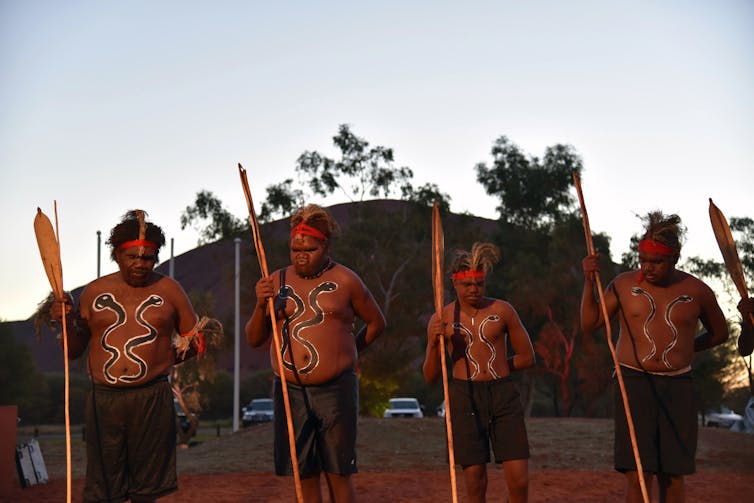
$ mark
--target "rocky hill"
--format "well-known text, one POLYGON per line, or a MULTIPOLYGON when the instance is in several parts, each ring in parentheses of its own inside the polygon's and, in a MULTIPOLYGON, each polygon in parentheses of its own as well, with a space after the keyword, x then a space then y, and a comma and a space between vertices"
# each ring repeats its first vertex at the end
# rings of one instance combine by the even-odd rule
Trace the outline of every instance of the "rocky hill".
MULTIPOLYGON (((226 333, 226 349, 219 355, 218 366, 232 372, 233 366, 234 306, 235 290, 234 283, 235 247, 233 239, 225 239, 195 248, 174 258, 174 275, 191 297, 195 292, 208 298, 214 306, 211 313, 224 324, 226 333)), ((32 319, 22 321, 6 322, 17 340, 24 342, 30 349, 36 367, 43 372, 63 372, 63 363, 60 347, 53 331, 44 327, 40 338, 36 337, 32 319)), ((260 274, 250 234, 241 238, 240 251, 241 261, 241 303, 240 314, 241 332, 253 306, 253 286, 260 274)), ((287 263, 285 244, 288 232, 288 220, 279 220, 262 226, 261 231, 270 270, 287 263)), ((416 211, 415 205, 404 201, 388 200, 377 200, 364 202, 334 205, 329 209, 339 224, 343 234, 347 234, 352 205, 363 205, 372 211, 389 213, 401 211, 416 211)), ((242 376, 270 365, 267 348, 253 349, 242 338, 240 359, 242 376)), ((465 215, 450 215, 445 216, 446 229, 456 225, 477 227, 483 235, 494 233, 496 221, 465 215)), ((349 264, 348 257, 339 257, 337 241, 333 247, 333 258, 349 264)), ((165 261, 156 268, 160 272, 167 275, 170 265, 165 261)), ((72 370, 83 370, 84 362, 78 361, 73 364, 72 370)), ((83 286, 73 289, 74 298, 82 292, 83 286)), ((428 229, 431 223, 427 220, 428 229)))

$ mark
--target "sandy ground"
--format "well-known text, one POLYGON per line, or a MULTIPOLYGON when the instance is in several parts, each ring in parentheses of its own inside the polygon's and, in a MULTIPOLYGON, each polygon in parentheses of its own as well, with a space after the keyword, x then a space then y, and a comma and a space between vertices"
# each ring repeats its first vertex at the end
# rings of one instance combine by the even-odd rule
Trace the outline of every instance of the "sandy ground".
MULTIPOLYGON (((391 420, 365 419, 360 422, 359 440, 360 472, 353 477, 359 502, 428 502, 451 501, 450 475, 446 464, 442 424, 436 417, 422 420, 396 419, 391 420)), ((530 464, 530 502, 614 502, 623 500, 623 476, 612 470, 612 424, 611 420, 531 418, 527 421, 532 453, 530 464)), ((252 426, 231 435, 205 439, 191 448, 179 451, 179 491, 160 500, 164 502, 289 502, 296 499, 292 479, 271 474, 271 425, 252 426)), ((696 473, 686 478, 687 502, 730 502, 751 501, 754 484, 754 436, 710 428, 701 428, 696 473)), ((17 482, 9 494, 0 497, 0 501, 64 502, 66 490, 64 449, 60 447, 61 442, 43 441, 41 445, 50 477, 49 483, 22 489, 17 482)), ((78 439, 74 444, 73 454, 72 501, 80 501, 83 484, 83 443, 78 439)), ((505 501, 506 491, 502 470, 490 464, 488 501, 505 501)), ((459 502, 466 501, 461 470, 457 472, 459 502)))

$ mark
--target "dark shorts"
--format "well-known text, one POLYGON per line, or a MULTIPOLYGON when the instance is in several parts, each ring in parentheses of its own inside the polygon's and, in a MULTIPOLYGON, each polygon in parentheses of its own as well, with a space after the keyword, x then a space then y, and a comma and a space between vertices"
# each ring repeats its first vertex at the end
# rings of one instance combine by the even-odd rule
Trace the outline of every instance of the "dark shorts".
MULTIPOLYGON (((643 471, 648 472, 680 476, 695 473, 695 455, 697 443, 697 409, 695 403, 692 372, 674 376, 664 376, 645 373, 621 366, 622 373, 634 426, 643 471)), ((614 384, 615 418, 615 469, 621 472, 637 470, 619 386, 615 377, 614 384)))
POLYGON ((86 482, 83 495, 84 502, 115 501, 124 501, 133 496, 145 498, 157 498, 177 490, 176 459, 176 423, 172 390, 167 378, 163 377, 143 386, 131 388, 116 388, 100 385, 94 385, 87 404, 86 436, 87 444, 87 459, 86 482))
MULTIPOLYGON (((300 476, 305 478, 318 476, 322 472, 341 474, 351 474, 357 472, 356 457, 356 442, 358 411, 358 381, 354 372, 349 370, 326 384, 302 387, 288 383, 288 389, 300 476)), ((274 384, 275 428, 274 456, 275 460, 275 474, 280 475, 290 475, 292 471, 286 417, 283 399, 281 380, 276 376, 274 384)))
POLYGON ((490 461, 490 443, 497 463, 518 459, 528 459, 530 455, 522 405, 516 384, 509 377, 490 381, 472 381, 452 380, 449 385, 449 391, 455 461, 462 466, 484 464, 490 461))

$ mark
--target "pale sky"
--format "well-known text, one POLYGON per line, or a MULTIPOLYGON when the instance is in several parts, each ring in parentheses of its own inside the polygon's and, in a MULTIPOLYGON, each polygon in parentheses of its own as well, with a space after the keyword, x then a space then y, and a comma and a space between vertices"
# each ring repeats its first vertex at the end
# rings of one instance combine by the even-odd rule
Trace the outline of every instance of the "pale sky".
MULTIPOLYGON (((52 218, 53 200, 58 203, 65 288, 75 289, 96 277, 96 230, 106 235, 127 209, 141 208, 175 240, 176 255, 196 247, 197 232, 180 229, 179 216, 201 188, 212 191, 232 213, 244 219, 246 208, 235 165, 240 162, 248 169, 253 196, 259 210, 267 186, 294 175, 295 159, 307 149, 338 156, 330 140, 342 122, 371 144, 394 148, 396 165, 413 168, 415 185, 432 182, 452 197, 451 210, 494 218, 497 203, 476 181, 474 165, 489 161, 494 140, 504 134, 530 155, 542 156, 547 145, 570 143, 585 160, 582 181, 592 228, 612 236, 612 256, 618 261, 642 223, 634 216, 656 208, 680 214, 689 229, 683 255, 720 259, 707 214, 708 197, 729 217, 754 215, 751 199, 754 169, 754 3, 747 1, 492 1, 486 2, 408 1, 158 1, 0 0, 0 210, 6 219, 0 255, 0 319, 26 319, 49 291, 31 225, 38 205, 52 218)), ((103 245, 102 274, 116 270, 103 245)))

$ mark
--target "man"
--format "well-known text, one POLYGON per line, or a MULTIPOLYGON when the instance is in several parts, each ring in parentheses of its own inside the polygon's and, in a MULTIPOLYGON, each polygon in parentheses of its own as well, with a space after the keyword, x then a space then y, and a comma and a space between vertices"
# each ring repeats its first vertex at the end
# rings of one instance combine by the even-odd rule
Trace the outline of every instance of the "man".
POLYGON ((427 383, 434 383, 441 374, 440 351, 444 351, 444 341, 448 339, 454 378, 449 384, 450 411, 456 462, 462 466, 469 502, 486 502, 487 476, 486 464, 490 461, 489 447, 492 442, 496 463, 502 463, 511 503, 528 501, 528 441, 519 392, 510 377, 512 371, 525 369, 534 365, 535 357, 530 339, 514 308, 506 301, 484 297, 486 274, 499 259, 499 249, 490 243, 475 243, 470 251, 458 251, 451 268, 453 285, 458 299, 443 308, 441 320, 434 314, 428 324, 427 333, 428 339, 423 372, 427 383), (506 339, 509 338, 514 355, 508 357, 506 339))
POLYGON ((737 307, 742 316, 741 331, 737 343, 738 351, 741 356, 750 356, 754 348, 754 325, 752 321, 752 313, 754 313, 754 298, 748 297, 749 298, 744 298, 738 303, 737 307))
MULTIPOLYGON (((111 257, 118 265, 119 271, 95 280, 85 287, 79 299, 79 310, 66 316, 69 358, 78 358, 89 347, 88 367, 93 386, 88 400, 86 418, 87 460, 86 481, 83 496, 84 502, 115 501, 149 502, 177 490, 176 461, 176 422, 172 391, 167 377, 177 359, 172 336, 190 332, 198 319, 184 291, 176 281, 153 271, 165 239, 161 228, 144 220, 145 212, 136 210, 127 213, 121 222, 112 229, 107 243, 111 246, 111 257)), ((62 318, 60 303, 54 303, 51 315, 58 320, 62 318)))
MULTIPOLYGON (((729 336, 726 321, 712 290, 700 280, 675 268, 680 255, 683 230, 678 215, 667 216, 657 211, 647 214, 645 234, 639 244, 640 269, 618 275, 606 289, 605 300, 609 319, 619 313, 620 329, 616 347, 634 424, 639 453, 649 492, 654 474, 658 479, 660 502, 685 502, 684 476, 695 472, 695 455, 697 439, 697 413, 694 397, 691 364, 695 351, 704 350, 725 342, 729 336), (706 331, 696 337, 698 320, 702 322, 706 331)), ((626 475, 626 502, 643 501, 620 389, 615 383, 615 468, 626 475)), ((604 323, 601 310, 594 294, 594 273, 599 270, 599 254, 586 256, 582 263, 585 277, 581 308, 581 322, 584 333, 591 333, 604 323)))
MULTIPOLYGON (((317 205, 307 205, 291 216, 290 249, 291 265, 259 280, 256 286, 256 307, 246 326, 247 343, 256 348, 269 341, 272 331, 267 299, 274 298, 279 332, 282 336, 282 356, 284 369, 279 368, 274 344, 269 347, 273 369, 277 376, 284 371, 288 388, 304 501, 321 502, 320 474, 324 472, 331 500, 338 503, 356 501, 351 475, 356 472, 356 435, 358 411, 358 384, 355 370, 359 352, 368 346, 385 330, 385 320, 370 291, 353 271, 331 259, 329 246, 336 224, 327 211, 317 205), (356 316, 365 323, 364 329, 355 337, 353 331, 356 316)), ((291 462, 281 381, 276 377, 274 386, 275 420, 275 469, 277 475, 291 474, 291 462)))

